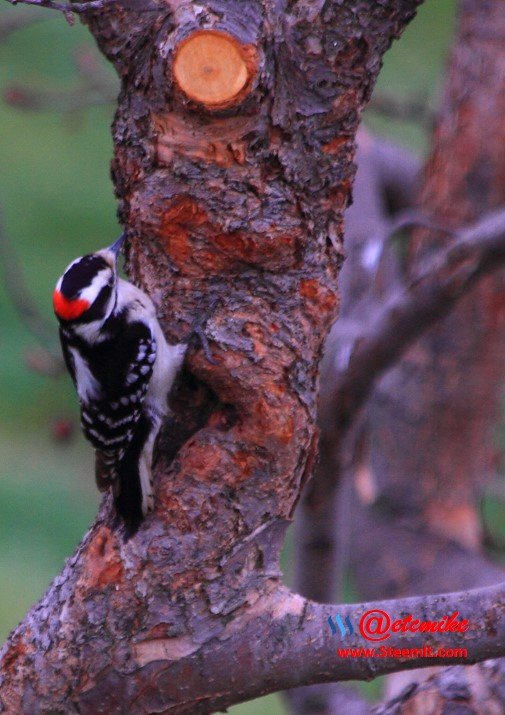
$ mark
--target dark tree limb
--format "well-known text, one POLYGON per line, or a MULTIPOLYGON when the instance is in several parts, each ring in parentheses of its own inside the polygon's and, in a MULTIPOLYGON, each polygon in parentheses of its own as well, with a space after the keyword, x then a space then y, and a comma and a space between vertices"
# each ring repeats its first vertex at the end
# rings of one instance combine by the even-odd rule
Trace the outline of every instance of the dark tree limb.
POLYGON ((56 0, 5 0, 12 5, 24 4, 42 8, 55 10, 62 13, 69 24, 73 24, 73 18, 72 13, 80 14, 94 10, 100 10, 111 4, 118 4, 121 0, 89 0, 83 3, 71 2, 73 3, 59 2, 56 0))
MULTIPOLYGON (((477 501, 484 485, 495 473, 498 457, 492 434, 499 415, 504 374, 505 300, 502 270, 482 277, 468 295, 462 295, 453 309, 408 350, 382 381, 370 402, 370 470, 381 494, 395 514, 419 520, 429 529, 478 551, 482 535, 477 501), (410 475, 416 474, 415 487, 410 475)), ((505 129, 501 118, 505 109, 505 93, 501 75, 504 58, 505 19, 502 3, 496 0, 481 3, 476 0, 461 0, 454 44, 440 114, 434 132, 432 146, 417 207, 449 227, 458 228, 501 210, 505 199, 505 129)), ((451 239, 436 232, 417 230, 413 235, 407 263, 407 272, 416 275, 437 251, 451 243, 451 239)), ((461 267, 462 285, 480 271, 469 255, 467 278, 461 267)), ((484 265, 495 266, 492 255, 482 255, 484 265)), ((448 265, 448 276, 441 279, 451 281, 453 269, 448 265)))
POLYGON ((15 32, 29 26, 34 23, 42 21, 47 18, 36 12, 31 8, 19 8, 14 11, 6 12, 5 11, 0 14, 0 43, 8 37, 15 32))
POLYGON ((48 111, 65 113, 87 108, 93 106, 113 103, 117 97, 118 91, 116 84, 112 83, 98 87, 80 86, 67 90, 56 90, 38 89, 34 87, 12 83, 4 88, 3 99, 7 104, 19 110, 28 112, 39 111, 48 111))
POLYGON ((113 12, 131 11, 138 13, 155 13, 158 11, 157 6, 157 0, 87 0, 84 2, 60 2, 57 0, 5 0, 12 5, 25 5, 53 10, 62 13, 69 25, 74 25, 74 14, 81 16, 94 11, 107 11, 111 8, 113 12))
POLYGON ((383 91, 374 95, 369 106, 369 110, 383 115, 399 121, 411 121, 424 124, 430 126, 435 118, 433 110, 429 106, 427 97, 410 97, 404 98, 396 96, 394 94, 383 91))
POLYGON ((502 712, 504 699, 503 686, 505 679, 505 662, 501 659, 479 664, 473 668, 452 667, 441 670, 427 680, 420 683, 411 683, 396 697, 388 703, 372 710, 373 715, 411 715, 416 712, 422 715, 433 715, 437 713, 481 713, 502 712))
MULTIPOLYGON (((390 297, 365 326, 359 325, 360 336, 355 339, 355 347, 350 357, 348 367, 337 376, 332 399, 337 411, 335 418, 335 432, 342 436, 358 410, 366 399, 379 376, 398 359, 404 350, 430 326, 446 314, 460 297, 467 294, 479 279, 501 267, 505 259, 505 211, 501 210, 486 216, 474 225, 452 233, 455 239, 439 254, 425 260, 408 288, 390 297)), ((414 215, 401 222, 401 226, 411 223, 417 223, 418 219, 414 215)))
POLYGON ((329 684, 307 686, 286 691, 285 696, 292 712, 296 715, 343 715, 369 715, 371 704, 353 688, 339 683, 331 683, 329 684))
POLYGON ((359 592, 367 601, 382 597, 390 598, 429 594, 436 584, 437 591, 444 592, 469 589, 497 584, 505 577, 503 568, 480 553, 473 553, 459 544, 425 531, 421 523, 402 522, 393 515, 381 510, 379 505, 367 508, 353 498, 352 507, 355 516, 351 530, 353 548, 349 562, 359 592))

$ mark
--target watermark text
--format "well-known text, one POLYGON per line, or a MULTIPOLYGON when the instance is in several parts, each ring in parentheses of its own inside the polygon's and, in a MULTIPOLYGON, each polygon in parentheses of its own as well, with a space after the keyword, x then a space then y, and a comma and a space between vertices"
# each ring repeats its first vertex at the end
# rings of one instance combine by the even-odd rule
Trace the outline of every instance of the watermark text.
POLYGON ((421 648, 395 648, 386 646, 382 646, 370 648, 337 648, 338 656, 344 658, 395 658, 399 659, 420 658, 452 658, 465 659, 469 656, 466 648, 451 648, 445 647, 437 648, 427 645, 421 648))

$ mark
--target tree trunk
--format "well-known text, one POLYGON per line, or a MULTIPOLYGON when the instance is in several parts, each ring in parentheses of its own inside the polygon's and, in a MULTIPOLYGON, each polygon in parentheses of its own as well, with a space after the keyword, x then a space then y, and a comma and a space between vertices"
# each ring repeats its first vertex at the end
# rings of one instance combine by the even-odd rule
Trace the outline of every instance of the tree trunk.
MULTIPOLYGON (((381 500, 374 516, 369 514, 353 532, 353 561, 361 594, 365 598, 391 597, 480 586, 501 580, 503 571, 483 557, 480 506, 483 488, 495 474, 497 459, 493 432, 499 418, 504 371, 503 360, 505 345, 505 306, 504 275, 503 269, 484 279, 456 305, 450 314, 422 337, 382 381, 370 404, 370 477, 381 500)), ((418 204, 422 211, 453 229, 479 218, 505 203, 505 129, 502 119, 505 110, 504 63, 505 17, 500 0, 461 0, 458 26, 441 110, 418 204)), ((435 251, 452 240, 446 235, 421 229, 414 233, 408 268, 414 276, 435 251)), ((393 696, 406 681, 397 673, 388 693, 393 696)), ((409 711, 413 704, 407 697, 399 712, 409 711)), ((430 686, 433 692, 443 682, 443 675, 430 686)), ((491 675, 490 668, 478 673, 491 675)))
POLYGON ((352 187, 354 140, 361 108, 368 99, 385 51, 413 14, 420 0, 289 2, 210 0, 204 3, 179 2, 141 12, 110 6, 88 12, 86 20, 104 54, 113 62, 123 82, 114 127, 113 177, 128 238, 128 269, 132 278, 152 295, 169 340, 184 340, 196 316, 213 309, 206 329, 216 364, 210 364, 200 350, 190 350, 170 421, 164 429, 156 477, 156 510, 127 544, 117 537, 109 500, 103 501, 98 520, 45 596, 11 636, 2 653, 2 701, 7 712, 210 712, 263 692, 336 677, 329 666, 334 652, 323 637, 324 612, 281 589, 278 566, 279 550, 302 487, 311 472, 317 444, 315 421, 318 368, 324 338, 337 313, 336 275, 341 261, 342 218, 352 187), (300 647, 286 654, 282 633, 298 631, 300 647), (306 647, 308 662, 297 662, 306 647))
MULTIPOLYGON (((504 376, 503 357, 505 346, 505 306, 504 275, 501 271, 482 281, 448 316, 420 340, 383 382, 373 403, 372 468, 381 489, 394 512, 425 524, 427 529, 476 550, 482 544, 478 504, 483 486, 495 472, 497 459, 492 435, 499 415, 500 398, 504 376)), ((500 0, 465 0, 461 3, 458 31, 451 61, 441 114, 434 134, 433 151, 426 168, 426 177, 420 199, 421 208, 445 225, 456 227, 476 219, 504 203, 505 199, 505 87, 503 81, 505 62, 505 15, 500 0)), ((419 231, 415 236, 410 263, 410 270, 415 273, 429 252, 449 239, 433 232, 419 231)))
MULTIPOLYGON (((381 161, 374 154, 374 141, 364 135, 361 153, 362 180, 368 191, 359 193, 346 227, 346 252, 360 264, 348 273, 341 304, 346 318, 338 320, 329 342, 320 405, 321 445, 317 476, 307 490, 299 526, 297 582, 303 594, 329 603, 347 565, 353 565, 362 598, 394 597, 492 584, 503 578, 503 570, 479 554, 480 538, 478 503, 481 487, 491 475, 496 461, 491 435, 497 419, 503 377, 504 305, 503 274, 497 271, 470 292, 463 290, 473 270, 473 261, 451 263, 437 283, 438 307, 447 310, 457 296, 467 294, 448 317, 421 339, 384 379, 368 406, 358 413, 384 363, 385 367, 430 320, 427 291, 418 292, 415 326, 407 326, 402 303, 398 277, 386 255, 367 275, 365 270, 366 240, 377 239, 391 223, 384 206, 385 183, 380 175, 381 161), (364 503, 376 505, 368 511, 350 495, 352 481, 364 503), (389 320, 382 321, 377 296, 390 306, 389 320), (457 289, 444 292, 444 283, 457 289), (338 385, 335 374, 344 376, 338 385)), ((502 2, 482 2, 461 2, 458 30, 441 114, 418 206, 425 217, 432 217, 441 225, 456 228, 484 216, 503 203, 505 190, 503 114, 505 99, 502 83, 505 29, 502 2)), ((446 235, 418 230, 408 268, 415 277, 429 269, 434 252, 450 244, 446 235)), ((411 187, 410 168, 389 152, 389 165, 400 177, 411 187)), ((330 689, 317 689, 319 707, 326 699, 326 712, 339 712, 330 689)), ((372 246, 377 257, 388 247, 372 246)), ((316 691, 307 689, 309 701, 316 691)))

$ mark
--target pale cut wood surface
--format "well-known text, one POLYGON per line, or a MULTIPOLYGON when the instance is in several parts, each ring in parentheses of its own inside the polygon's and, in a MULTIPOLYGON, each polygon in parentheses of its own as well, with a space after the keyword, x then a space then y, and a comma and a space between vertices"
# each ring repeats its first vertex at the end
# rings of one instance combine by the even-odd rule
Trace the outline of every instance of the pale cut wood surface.
POLYGON ((205 31, 195 33, 182 43, 177 53, 174 63, 174 75, 179 86, 189 98, 210 106, 222 104, 228 102, 238 95, 245 86, 248 80, 248 71, 247 66, 238 44, 232 37, 220 32, 205 31))

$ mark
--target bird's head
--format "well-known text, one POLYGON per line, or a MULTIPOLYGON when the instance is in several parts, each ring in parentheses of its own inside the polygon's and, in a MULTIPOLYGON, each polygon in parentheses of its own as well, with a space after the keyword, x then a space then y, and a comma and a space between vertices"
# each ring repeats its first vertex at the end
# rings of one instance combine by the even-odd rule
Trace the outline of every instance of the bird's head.
POLYGON ((72 261, 58 281, 53 294, 53 305, 56 316, 62 322, 88 323, 98 320, 105 320, 113 310, 116 299, 117 281, 117 258, 125 237, 124 233, 114 244, 95 253, 83 256, 72 261))

